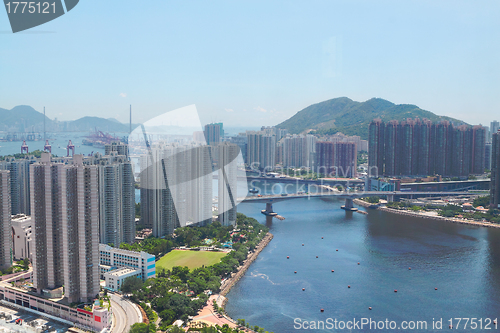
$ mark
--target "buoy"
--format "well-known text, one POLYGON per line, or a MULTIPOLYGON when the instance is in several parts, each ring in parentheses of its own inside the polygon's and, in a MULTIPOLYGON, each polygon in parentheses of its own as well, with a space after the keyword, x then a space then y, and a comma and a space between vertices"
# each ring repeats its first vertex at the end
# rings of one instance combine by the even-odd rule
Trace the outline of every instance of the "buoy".
POLYGON ((397 293, 397 290, 395 288, 394 292, 397 293))
POLYGON ((372 310, 372 307, 369 307, 369 310, 372 310))
POLYGON ((331 272, 334 272, 334 270, 331 270, 331 272))
POLYGON ((338 251, 338 249, 335 250, 338 251))
POLYGON ((289 259, 289 256, 287 256, 287 259, 289 259))
POLYGON ((302 288, 302 291, 305 291, 305 288, 302 288))
POLYGON ((409 270, 411 270, 411 267, 409 267, 409 270))
POLYGON ((348 288, 350 288, 350 285, 348 285, 348 288))
POLYGON ((358 265, 360 265, 360 262, 358 262, 358 265))
POLYGON ((324 312, 324 311, 323 307, 320 311, 323 312, 324 312))
POLYGON ((318 258, 318 256, 315 257, 318 258))
POLYGON ((449 325, 449 328, 452 329, 454 327, 451 325, 449 325))
POLYGON ((304 243, 301 245, 304 246, 304 243))
POLYGON ((323 237, 320 238, 323 239, 323 237))
POLYGON ((295 275, 297 272, 298 271, 294 271, 295 275))
POLYGON ((438 290, 438 288, 435 288, 435 290, 438 290))
POLYGON ((493 320, 493 323, 496 325, 497 324, 497 320, 493 320))

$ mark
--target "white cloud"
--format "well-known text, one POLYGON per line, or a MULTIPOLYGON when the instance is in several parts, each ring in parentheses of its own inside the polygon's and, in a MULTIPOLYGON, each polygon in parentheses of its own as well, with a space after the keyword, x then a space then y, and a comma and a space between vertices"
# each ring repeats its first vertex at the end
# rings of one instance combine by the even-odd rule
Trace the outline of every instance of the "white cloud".
POLYGON ((233 111, 235 110, 231 109, 226 108, 225 111, 228 112, 235 112, 233 111))
POLYGON ((265 112, 263 113, 267 112, 267 110, 259 106, 255 108, 254 109, 254 110, 262 112, 265 112))
POLYGON ((124 98, 128 96, 127 95, 126 93, 120 93, 120 96, 124 98))

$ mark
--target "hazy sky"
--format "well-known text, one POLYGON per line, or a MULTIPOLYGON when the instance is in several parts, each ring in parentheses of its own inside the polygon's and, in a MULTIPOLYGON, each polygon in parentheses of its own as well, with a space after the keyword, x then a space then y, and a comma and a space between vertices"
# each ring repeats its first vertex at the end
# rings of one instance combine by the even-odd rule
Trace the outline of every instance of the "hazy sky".
POLYGON ((30 105, 39 110, 46 106, 47 116, 61 120, 76 119, 86 115, 116 118, 128 122, 128 105, 132 104, 135 122, 146 121, 164 112, 192 104, 196 105, 203 122, 223 121, 226 126, 275 125, 308 105, 344 95, 360 102, 376 96, 397 103, 415 104, 434 113, 459 118, 473 124, 488 124, 492 119, 500 119, 500 1, 402 1, 356 0, 250 1, 110 1, 82 0, 72 11, 53 21, 22 33, 12 34, 6 12, 0 9, 0 107, 7 108, 22 104, 30 105))

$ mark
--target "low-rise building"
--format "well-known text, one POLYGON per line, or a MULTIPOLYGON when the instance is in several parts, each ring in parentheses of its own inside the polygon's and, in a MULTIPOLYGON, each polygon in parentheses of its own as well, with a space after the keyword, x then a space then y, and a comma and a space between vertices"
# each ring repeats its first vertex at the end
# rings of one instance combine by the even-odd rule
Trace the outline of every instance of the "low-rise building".
POLYGON ((140 271, 140 276, 139 277, 145 281, 150 278, 155 278, 155 256, 142 251, 140 252, 126 250, 115 248, 105 244, 99 244, 100 270, 101 278, 104 278, 105 270, 108 272, 112 271, 112 267, 119 268, 125 267, 140 271))
POLYGON ((124 268, 115 269, 104 274, 105 286, 109 289, 115 291, 120 291, 123 284, 124 280, 130 277, 134 277, 141 278, 142 274, 139 269, 135 269, 123 267, 124 268))
POLYGON ((12 226, 13 248, 13 254, 14 260, 19 260, 27 258, 31 260, 31 253, 32 227, 32 221, 31 216, 27 216, 24 214, 18 214, 12 217, 12 226))

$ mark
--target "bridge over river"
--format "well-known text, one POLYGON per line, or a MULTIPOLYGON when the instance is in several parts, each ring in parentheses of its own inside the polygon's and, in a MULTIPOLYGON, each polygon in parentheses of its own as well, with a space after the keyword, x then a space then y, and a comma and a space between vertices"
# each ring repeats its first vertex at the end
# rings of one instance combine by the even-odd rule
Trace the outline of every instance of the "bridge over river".
POLYGON ((342 199, 345 199, 345 205, 340 207, 347 211, 354 211, 358 209, 353 206, 353 199, 378 196, 379 197, 386 197, 388 202, 393 202, 395 197, 408 197, 412 198, 421 197, 441 197, 465 195, 471 195, 472 193, 465 191, 430 192, 392 191, 362 191, 358 192, 354 191, 333 191, 331 190, 327 192, 311 193, 299 193, 283 195, 272 195, 248 196, 244 198, 240 198, 239 202, 262 202, 266 203, 266 209, 261 211, 262 214, 266 215, 266 222, 270 223, 273 217, 280 219, 285 219, 274 212, 272 204, 281 201, 300 198, 323 197, 334 197, 342 199))

